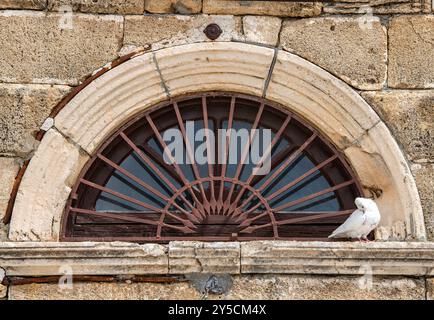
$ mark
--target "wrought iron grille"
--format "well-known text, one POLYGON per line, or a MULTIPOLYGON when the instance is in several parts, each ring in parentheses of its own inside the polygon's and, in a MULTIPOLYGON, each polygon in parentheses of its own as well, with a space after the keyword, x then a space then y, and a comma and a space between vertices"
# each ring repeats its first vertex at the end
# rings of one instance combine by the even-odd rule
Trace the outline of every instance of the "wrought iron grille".
POLYGON ((85 167, 71 193, 62 222, 62 241, 98 240, 102 241, 165 242, 172 240, 196 240, 215 241, 273 239, 313 239, 324 240, 354 209, 354 199, 362 193, 358 180, 340 152, 304 120, 275 103, 243 94, 212 92, 198 95, 181 97, 154 107, 126 123, 102 145, 85 167), (169 143, 163 136, 171 129, 178 129, 182 136, 182 150, 192 163, 175 161, 172 154, 166 150, 169 143), (260 159, 253 163, 245 161, 256 138, 255 134, 260 128, 272 130, 270 142, 263 150, 260 159), (211 139, 210 132, 219 137, 218 129, 249 130, 249 140, 243 142, 231 135, 211 139), (192 158, 203 144, 208 162, 199 164, 192 158), (253 174, 264 162, 267 156, 271 161, 270 172, 260 175, 253 174), (194 133, 203 132, 201 142, 190 138, 188 130, 194 133), (228 161, 231 150, 239 150, 233 162, 228 161), (240 149, 231 149, 238 142, 240 149), (189 123, 194 123, 193 129, 187 127, 189 123), (218 160, 211 162, 211 154, 218 160))

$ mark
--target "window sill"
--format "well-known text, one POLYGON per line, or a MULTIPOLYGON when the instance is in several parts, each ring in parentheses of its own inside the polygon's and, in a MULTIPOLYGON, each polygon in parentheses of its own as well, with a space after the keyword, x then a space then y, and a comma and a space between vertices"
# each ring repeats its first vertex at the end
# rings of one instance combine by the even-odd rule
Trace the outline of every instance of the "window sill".
POLYGON ((103 243, 91 242, 69 243, 39 242, 0 242, 0 267, 5 269, 7 276, 45 276, 62 274, 65 266, 71 267, 74 275, 126 275, 208 273, 249 274, 271 273, 276 274, 294 274, 355 275, 365 273, 368 267, 374 275, 406 275, 411 276, 434 275, 434 242, 373 242, 365 244, 356 242, 305 242, 283 241, 227 242, 216 242, 210 243, 186 242, 172 242, 168 245, 148 244, 143 245, 119 242, 103 243))

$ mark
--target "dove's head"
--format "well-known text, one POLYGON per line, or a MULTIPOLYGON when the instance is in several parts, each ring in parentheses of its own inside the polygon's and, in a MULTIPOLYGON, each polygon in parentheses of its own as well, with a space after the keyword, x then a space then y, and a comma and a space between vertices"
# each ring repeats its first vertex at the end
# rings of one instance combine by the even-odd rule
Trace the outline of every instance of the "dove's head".
POLYGON ((378 210, 378 208, 376 204, 372 199, 359 197, 355 199, 355 204, 359 210, 361 210, 364 212, 368 210, 378 210))

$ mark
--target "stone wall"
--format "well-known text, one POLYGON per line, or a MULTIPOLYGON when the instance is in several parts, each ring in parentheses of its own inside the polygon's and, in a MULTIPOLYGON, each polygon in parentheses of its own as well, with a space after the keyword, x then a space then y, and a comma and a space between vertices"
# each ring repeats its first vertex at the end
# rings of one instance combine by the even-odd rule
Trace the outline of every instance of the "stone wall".
MULTIPOLYGON (((428 239, 434 241, 434 155, 433 151, 434 121, 434 26, 433 3, 429 0, 388 0, 338 1, 331 3, 303 2, 208 0, 0 0, 0 220, 4 216, 16 175, 25 161, 31 158, 38 146, 35 136, 44 121, 61 99, 93 73, 120 56, 136 51, 165 48, 187 43, 210 41, 202 31, 211 22, 218 23, 224 32, 218 40, 255 43, 269 47, 277 47, 295 54, 321 67, 352 86, 375 110, 395 137, 406 156, 417 183, 424 211, 428 239), (371 9, 375 15, 371 20, 369 13, 371 9)), ((246 290, 245 283, 265 283, 276 282, 272 287, 284 297, 307 297, 286 289, 307 286, 321 287, 320 283, 329 281, 338 289, 330 291, 330 297, 340 297, 339 286, 353 283, 353 279, 293 277, 285 276, 275 280, 265 277, 254 278, 241 276, 234 281, 234 290, 228 297, 238 297, 246 290)), ((382 278, 379 282, 379 293, 362 297, 380 297, 386 289, 403 297, 417 298, 434 296, 432 280, 398 278, 394 279, 382 278)), ((54 297, 56 289, 49 284, 19 286, 10 288, 10 297, 44 297, 43 290, 48 290, 54 297)), ((145 297, 150 284, 123 284, 119 290, 120 297, 127 292, 136 297, 145 297)), ((76 290, 90 286, 95 295, 116 284, 78 284, 76 290)), ((8 226, 0 222, 0 241, 6 241, 8 226)), ((178 290, 185 290, 187 296, 196 294, 183 283, 178 290)), ((154 285, 166 293, 174 285, 154 285)), ((0 299, 6 295, 6 289, 0 285, 0 299)))

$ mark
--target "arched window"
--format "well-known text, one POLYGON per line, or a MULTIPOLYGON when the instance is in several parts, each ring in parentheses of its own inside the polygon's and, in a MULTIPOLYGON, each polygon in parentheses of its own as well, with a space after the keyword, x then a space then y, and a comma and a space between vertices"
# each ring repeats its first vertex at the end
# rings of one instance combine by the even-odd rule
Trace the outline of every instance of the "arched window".
POLYGON ((178 98, 146 110, 124 125, 103 144, 85 167, 71 193, 62 225, 62 240, 120 240, 140 242, 167 242, 173 240, 216 240, 299 239, 325 239, 354 209, 354 199, 362 193, 359 182, 340 152, 304 120, 272 102, 246 95, 214 92, 178 98))

